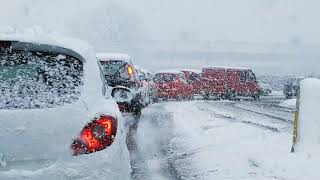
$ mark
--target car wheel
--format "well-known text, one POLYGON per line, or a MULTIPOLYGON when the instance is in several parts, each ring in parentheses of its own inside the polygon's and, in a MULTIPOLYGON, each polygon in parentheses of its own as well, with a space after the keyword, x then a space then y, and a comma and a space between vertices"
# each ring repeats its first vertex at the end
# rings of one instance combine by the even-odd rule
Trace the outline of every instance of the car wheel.
POLYGON ((194 99, 195 101, 195 95, 193 94, 191 94, 189 98, 189 100, 193 101, 194 99))
POLYGON ((203 97, 205 100, 209 100, 210 95, 207 93, 206 92, 203 96, 203 97))
POLYGON ((158 103, 159 101, 160 100, 156 97, 153 98, 153 103, 158 103))
POLYGON ((132 113, 134 114, 132 115, 136 118, 140 118, 140 117, 142 113, 141 110, 142 112, 142 108, 135 108, 132 113))
POLYGON ((233 101, 236 99, 236 93, 234 92, 228 92, 226 96, 228 100, 233 101))
POLYGON ((255 101, 260 99, 260 95, 259 94, 255 94, 251 97, 253 97, 253 101, 254 99, 255 101))
POLYGON ((285 94, 285 98, 288 99, 290 99, 294 96, 288 95, 290 94, 285 94))

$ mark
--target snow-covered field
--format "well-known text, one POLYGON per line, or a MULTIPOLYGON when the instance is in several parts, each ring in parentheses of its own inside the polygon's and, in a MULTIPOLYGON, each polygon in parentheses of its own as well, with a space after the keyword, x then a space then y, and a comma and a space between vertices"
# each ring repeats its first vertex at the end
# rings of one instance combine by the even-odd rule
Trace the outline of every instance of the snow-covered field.
MULTIPOLYGON (((317 179, 320 175, 316 165, 319 159, 308 154, 302 153, 290 153, 292 142, 292 122, 284 121, 260 112, 256 113, 254 108, 251 112, 236 107, 235 105, 247 104, 248 109, 255 107, 254 102, 204 101, 191 101, 189 102, 166 102, 153 105, 146 109, 137 129, 136 140, 136 150, 130 151, 135 155, 139 154, 139 160, 133 160, 133 165, 137 170, 134 174, 134 179, 208 179, 286 179, 290 180, 313 179, 317 179)), ((288 118, 292 112, 288 112, 288 118)))

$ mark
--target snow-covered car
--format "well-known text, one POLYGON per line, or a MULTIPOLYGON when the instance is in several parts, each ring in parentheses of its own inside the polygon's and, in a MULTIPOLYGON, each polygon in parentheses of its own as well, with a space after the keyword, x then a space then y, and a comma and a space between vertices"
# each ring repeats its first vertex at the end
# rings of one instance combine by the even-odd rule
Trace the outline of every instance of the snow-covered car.
POLYGON ((200 81, 201 73, 202 73, 201 70, 187 69, 182 69, 181 71, 184 73, 188 83, 192 86, 193 95, 194 94, 198 94, 196 95, 202 94, 202 90, 203 84, 202 86, 202 81, 200 81))
POLYGON ((140 95, 142 99, 143 105, 145 107, 151 104, 150 90, 149 83, 146 76, 146 72, 138 66, 134 66, 138 77, 138 79, 140 83, 140 95))
POLYGON ((101 72, 105 81, 108 85, 111 93, 111 96, 115 99, 118 104, 119 108, 122 112, 128 112, 132 113, 136 116, 141 116, 141 111, 144 106, 145 99, 142 93, 143 91, 142 84, 138 77, 138 73, 133 64, 130 56, 126 54, 112 53, 97 53, 96 55, 101 72))
POLYGON ((154 102, 157 102, 157 86, 153 81, 153 76, 148 70, 141 68, 137 66, 134 67, 136 68, 139 78, 139 79, 142 85, 142 93, 144 94, 145 104, 146 106, 154 102))
POLYGON ((44 179, 48 180, 65 179, 116 179, 121 180, 130 178, 130 166, 128 149, 125 143, 125 134, 122 116, 115 101, 107 96, 106 89, 101 77, 94 52, 90 46, 79 40, 68 39, 60 37, 45 36, 27 37, 16 35, 5 35, 0 42, 0 161, 0 179, 44 179))
POLYGON ((259 85, 255 75, 252 70, 248 68, 230 67, 205 67, 202 71, 201 79, 203 87, 204 94, 204 98, 207 99, 212 95, 229 99, 234 100, 237 96, 244 97, 251 97, 256 100, 260 97, 261 88, 259 85))
POLYGON ((301 77, 294 77, 296 78, 291 78, 287 80, 284 86, 283 93, 287 99, 293 98, 294 97, 298 95, 300 91, 300 82, 305 78, 301 77))
POLYGON ((142 70, 145 72, 146 81, 148 82, 149 92, 149 96, 152 101, 152 103, 154 102, 158 102, 157 91, 157 86, 155 82, 153 80, 153 76, 154 78, 153 74, 146 70, 142 70))
POLYGON ((178 70, 164 70, 156 73, 153 80, 157 85, 157 94, 159 99, 179 99, 177 100, 184 99, 193 99, 193 90, 192 85, 190 85, 187 81, 184 73, 178 70))
POLYGON ((266 96, 267 96, 272 93, 272 88, 269 84, 261 82, 259 82, 259 85, 261 88, 260 92, 261 90, 261 95, 266 96))

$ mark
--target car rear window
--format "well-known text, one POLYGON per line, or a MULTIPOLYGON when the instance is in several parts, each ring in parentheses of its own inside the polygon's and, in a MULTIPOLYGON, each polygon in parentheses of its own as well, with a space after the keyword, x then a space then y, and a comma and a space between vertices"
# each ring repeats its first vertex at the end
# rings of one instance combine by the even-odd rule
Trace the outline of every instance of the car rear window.
POLYGON ((176 75, 172 74, 156 74, 154 78, 154 82, 157 83, 171 82, 175 80, 176 80, 176 75))
POLYGON ((68 56, 60 54, 52 54, 36 52, 16 51, 6 48, 0 48, 0 109, 28 109, 49 108, 66 104, 70 104, 80 98, 80 88, 82 84, 83 70, 83 63, 78 59, 68 56))
POLYGON ((100 61, 100 63, 102 67, 103 74, 104 74, 107 80, 111 79, 120 78, 129 78, 129 77, 126 71, 126 66, 128 63, 124 61, 116 60, 111 60, 107 61, 100 61))

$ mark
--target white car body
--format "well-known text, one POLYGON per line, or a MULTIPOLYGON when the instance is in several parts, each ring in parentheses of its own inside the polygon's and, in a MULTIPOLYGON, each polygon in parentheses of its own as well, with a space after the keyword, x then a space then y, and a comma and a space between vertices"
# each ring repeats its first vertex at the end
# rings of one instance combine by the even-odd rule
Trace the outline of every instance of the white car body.
POLYGON ((52 45, 70 49, 78 53, 84 60, 84 71, 83 84, 80 97, 75 103, 59 106, 53 108, 35 109, 0 109, 0 179, 34 179, 38 180, 75 179, 103 179, 122 180, 130 178, 130 164, 129 155, 125 141, 124 119, 118 109, 117 105, 112 98, 107 98, 102 95, 102 89, 103 85, 98 67, 96 61, 95 53, 91 47, 81 41, 63 38, 50 35, 37 34, 35 37, 29 34, 19 33, 21 34, 0 34, 1 40, 14 40, 22 42, 26 42, 52 45), (77 138, 84 126, 94 118, 102 114, 113 116, 118 120, 117 134, 112 145, 104 150, 90 154, 73 157, 71 151, 71 144, 74 138, 77 138))

